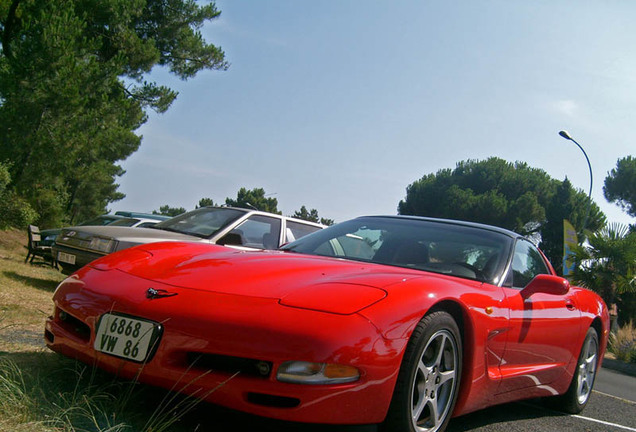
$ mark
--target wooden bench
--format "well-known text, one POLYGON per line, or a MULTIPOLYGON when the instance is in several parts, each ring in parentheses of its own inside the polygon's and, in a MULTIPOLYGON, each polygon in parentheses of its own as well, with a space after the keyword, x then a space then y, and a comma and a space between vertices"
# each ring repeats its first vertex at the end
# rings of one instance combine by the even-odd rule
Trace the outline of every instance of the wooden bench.
POLYGON ((57 267, 55 260, 52 254, 52 247, 50 246, 41 245, 41 236, 39 228, 34 225, 28 225, 28 243, 27 247, 28 251, 27 255, 25 259, 25 264, 28 260, 32 264, 35 257, 39 256, 54 267, 57 267))

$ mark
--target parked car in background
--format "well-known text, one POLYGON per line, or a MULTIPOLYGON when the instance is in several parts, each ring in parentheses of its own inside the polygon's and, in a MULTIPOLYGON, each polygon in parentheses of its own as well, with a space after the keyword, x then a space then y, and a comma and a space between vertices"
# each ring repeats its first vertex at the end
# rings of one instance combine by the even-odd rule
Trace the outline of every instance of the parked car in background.
MULTIPOLYGON (((574 286, 557 275, 545 256, 528 240, 511 231, 474 223, 414 217, 361 217, 321 230, 274 251, 250 253, 199 243, 161 243, 142 245, 96 260, 61 283, 54 295, 55 313, 46 321, 45 340, 50 349, 123 377, 193 395, 238 411, 295 422, 342 424, 384 423, 384 430, 395 432, 442 432, 451 418, 493 405, 542 396, 556 409, 578 414, 588 402, 609 336, 609 315, 603 300, 595 292, 574 286)), ((195 227, 184 219, 180 228, 201 234, 210 228, 195 227)), ((227 235, 242 228, 228 221, 219 232, 227 235)), ((222 220, 229 221, 228 214, 213 214, 210 227, 222 220)), ((253 229, 241 232, 250 242, 253 229)))
MULTIPOLYGON (((110 226, 117 226, 134 227, 138 227, 143 228, 152 226, 162 221, 162 220, 146 218, 136 217, 125 217, 115 221, 107 225, 110 226)), ((167 216, 164 220, 170 219, 167 216)))
POLYGON ((111 214, 104 214, 95 217, 86 221, 77 224, 77 226, 104 226, 124 218, 124 216, 117 215, 111 214))
POLYGON ((116 211, 113 215, 120 216, 130 218, 147 219, 151 219, 160 221, 170 219, 171 216, 160 215, 152 213, 135 212, 125 211, 116 211))
POLYGON ((189 241, 210 243, 248 249, 275 249, 285 243, 293 241, 323 228, 320 224, 269 213, 241 208, 223 207, 204 207, 158 223, 148 228, 135 228, 109 225, 100 227, 72 227, 63 229, 53 248, 53 253, 64 273, 70 273, 100 257, 139 244, 164 241, 189 241))
MULTIPOLYGON (((167 216, 135 212, 118 211, 114 214, 104 214, 78 224, 77 226, 97 226, 114 225, 118 226, 147 227, 153 225, 159 222, 171 218, 167 216)), ((62 228, 49 229, 41 230, 42 241, 39 243, 44 246, 52 246, 61 232, 62 228)))

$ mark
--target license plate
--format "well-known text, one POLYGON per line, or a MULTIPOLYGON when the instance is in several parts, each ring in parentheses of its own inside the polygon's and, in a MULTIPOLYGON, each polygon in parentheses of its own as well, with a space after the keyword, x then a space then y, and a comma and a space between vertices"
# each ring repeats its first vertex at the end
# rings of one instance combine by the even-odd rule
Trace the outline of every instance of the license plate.
POLYGON ((102 315, 98 323, 94 345, 95 350, 137 362, 142 362, 146 361, 158 343, 162 328, 160 324, 155 322, 118 314, 107 313, 102 315))
POLYGON ((74 265, 76 261, 76 256, 74 255, 63 252, 58 252, 58 254, 57 261, 62 262, 74 265))

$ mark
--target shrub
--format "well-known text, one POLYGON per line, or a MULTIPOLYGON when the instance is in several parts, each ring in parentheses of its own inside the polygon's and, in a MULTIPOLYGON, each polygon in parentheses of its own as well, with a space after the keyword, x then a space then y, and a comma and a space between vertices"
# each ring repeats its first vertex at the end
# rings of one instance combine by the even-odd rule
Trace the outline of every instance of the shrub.
POLYGON ((8 168, 5 164, 0 163, 0 229, 6 229, 10 227, 25 229, 30 224, 37 219, 38 215, 28 202, 7 188, 10 182, 10 176, 8 168))
POLYGON ((616 333, 611 333, 610 336, 608 349, 612 353, 620 360, 626 362, 636 363, 636 328, 631 320, 629 323, 619 328, 616 333))
POLYGON ((0 194, 0 229, 6 229, 12 227, 20 229, 24 229, 36 220, 38 216, 37 212, 23 199, 10 191, 5 191, 5 193, 0 194))

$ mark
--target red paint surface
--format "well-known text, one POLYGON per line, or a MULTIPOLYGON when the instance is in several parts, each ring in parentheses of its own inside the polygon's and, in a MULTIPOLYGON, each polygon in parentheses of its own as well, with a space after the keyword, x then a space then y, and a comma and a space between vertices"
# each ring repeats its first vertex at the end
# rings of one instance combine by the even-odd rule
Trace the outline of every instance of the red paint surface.
POLYGON ((61 284, 54 296, 56 310, 65 312, 90 326, 90 341, 77 337, 57 314, 46 322, 46 329, 54 335, 54 342, 47 341, 49 348, 128 378, 189 393, 205 394, 208 401, 259 415, 301 422, 342 423, 380 423, 386 415, 406 344, 415 326, 431 308, 443 307, 458 311, 463 334, 464 364, 460 395, 454 414, 459 415, 497 403, 564 392, 569 385, 585 333, 595 319, 602 325, 601 348, 605 350, 609 321, 607 311, 599 297, 586 290, 571 287, 565 295, 533 293, 525 299, 521 291, 448 276, 388 266, 278 252, 244 252, 218 246, 200 244, 160 243, 133 248, 102 258, 61 284), (101 314, 112 311, 160 322, 165 328, 154 357, 143 366, 93 350, 96 323, 101 314), (362 375, 357 382, 338 385, 303 385, 277 382, 275 372, 282 363, 292 360, 342 364, 357 367, 362 375), (218 354, 272 362, 273 374, 266 378, 237 375, 211 393, 206 393, 231 377, 227 374, 187 367, 186 352, 218 354), (266 407, 247 401, 249 392, 300 399, 296 408, 266 407), (145 294, 150 287, 178 295, 148 300, 145 294))

